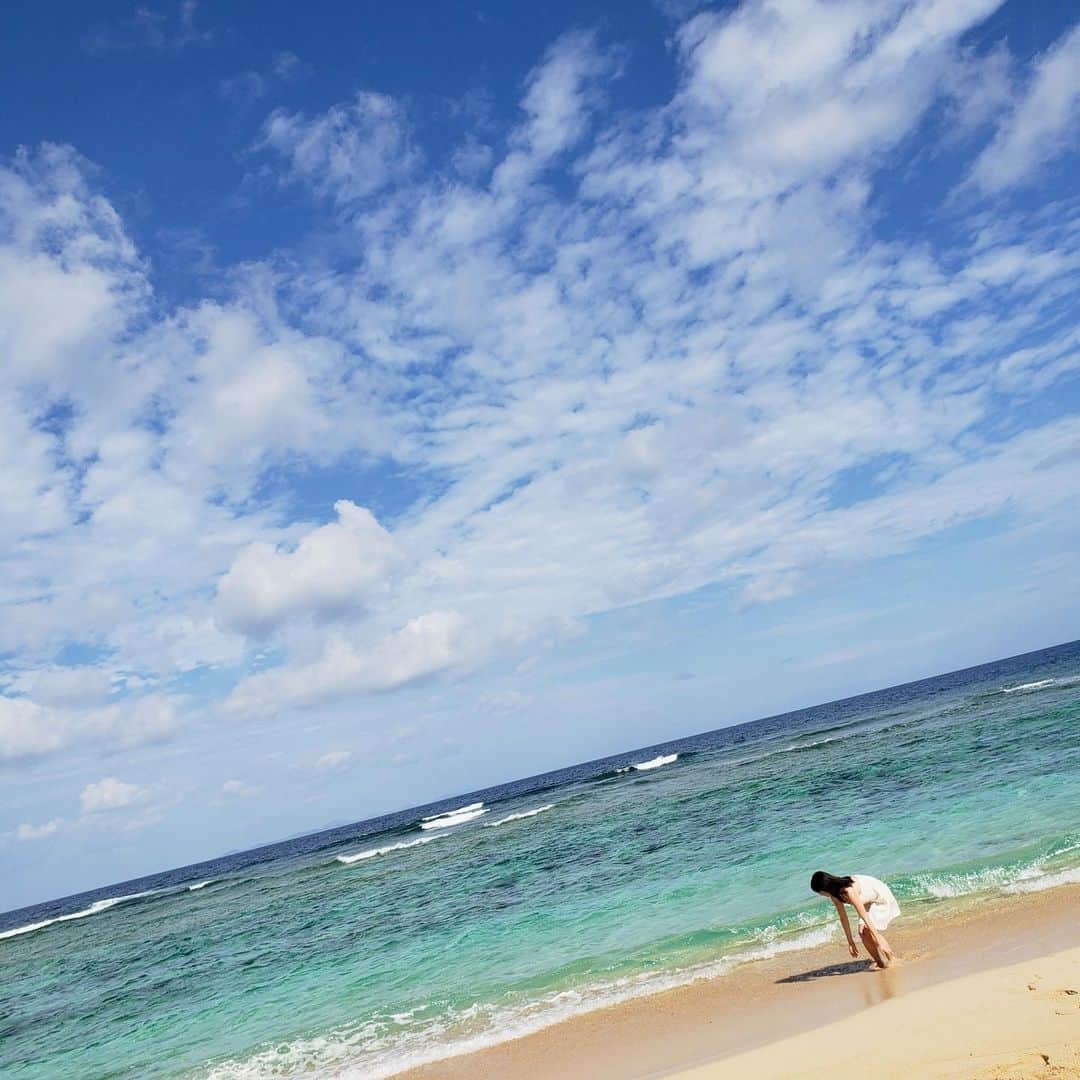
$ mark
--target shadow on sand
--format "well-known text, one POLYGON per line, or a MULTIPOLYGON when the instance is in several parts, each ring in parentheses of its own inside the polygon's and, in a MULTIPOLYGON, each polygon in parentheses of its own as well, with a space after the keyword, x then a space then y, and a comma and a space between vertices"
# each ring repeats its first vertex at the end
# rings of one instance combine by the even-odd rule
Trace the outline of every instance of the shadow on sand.
POLYGON ((828 977, 854 974, 871 970, 874 965, 870 959, 861 959, 853 961, 829 965, 809 971, 791 975, 777 980, 778 984, 799 983, 806 982, 828 977))

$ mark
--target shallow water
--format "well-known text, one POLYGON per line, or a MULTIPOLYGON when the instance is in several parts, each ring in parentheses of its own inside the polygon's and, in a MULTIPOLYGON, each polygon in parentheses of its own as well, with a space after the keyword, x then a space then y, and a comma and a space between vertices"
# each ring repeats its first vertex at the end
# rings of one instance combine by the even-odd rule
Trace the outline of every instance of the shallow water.
POLYGON ((1080 878, 1080 642, 1035 654, 643 750, 49 904, 0 915, 5 1008, 0 1019, 0 1074, 17 1078, 379 1076, 413 1063, 538 1027, 573 1012, 723 971, 735 961, 821 941, 836 933, 831 907, 807 891, 812 869, 869 873, 889 881, 909 918, 946 898, 1038 889, 1080 878))

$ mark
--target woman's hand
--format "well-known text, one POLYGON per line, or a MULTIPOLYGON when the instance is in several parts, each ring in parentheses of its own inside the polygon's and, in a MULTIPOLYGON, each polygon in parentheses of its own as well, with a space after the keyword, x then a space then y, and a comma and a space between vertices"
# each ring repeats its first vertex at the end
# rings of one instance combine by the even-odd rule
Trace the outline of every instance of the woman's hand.
POLYGON ((849 941, 848 946, 850 955, 854 958, 858 958, 858 950, 856 945, 854 941, 849 941))

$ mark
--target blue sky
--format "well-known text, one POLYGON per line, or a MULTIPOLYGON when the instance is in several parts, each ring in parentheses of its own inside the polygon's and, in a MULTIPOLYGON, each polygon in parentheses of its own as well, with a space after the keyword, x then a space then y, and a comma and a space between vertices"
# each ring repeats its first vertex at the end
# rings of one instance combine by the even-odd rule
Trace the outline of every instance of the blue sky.
POLYGON ((0 117, 0 605, 0 908, 11 907, 573 762, 1075 638, 1080 587, 1080 371, 1076 312, 1080 31, 1067 5, 925 0, 742 3, 642 2, 537 5, 325 4, 299 18, 290 4, 41 4, 11 13, 0 57, 8 108, 0 117))

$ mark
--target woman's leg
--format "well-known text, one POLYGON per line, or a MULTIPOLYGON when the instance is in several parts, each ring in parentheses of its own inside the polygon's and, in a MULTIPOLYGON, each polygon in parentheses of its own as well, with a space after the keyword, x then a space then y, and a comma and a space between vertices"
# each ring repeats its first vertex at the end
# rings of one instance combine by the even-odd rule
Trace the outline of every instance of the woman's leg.
POLYGON ((879 950, 887 961, 890 962, 895 959, 894 953, 884 934, 878 931, 877 938, 878 936, 879 950))
POLYGON ((873 931, 863 923, 860 923, 859 932, 862 942, 868 953, 876 963, 878 967, 883 968, 887 966, 888 962, 879 951, 876 939, 873 931))

